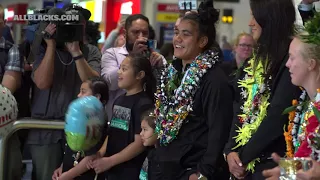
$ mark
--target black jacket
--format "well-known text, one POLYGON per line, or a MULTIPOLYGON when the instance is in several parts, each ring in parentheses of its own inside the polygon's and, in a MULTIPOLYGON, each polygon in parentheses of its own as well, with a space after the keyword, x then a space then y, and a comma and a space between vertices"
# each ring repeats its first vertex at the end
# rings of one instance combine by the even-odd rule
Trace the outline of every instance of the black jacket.
MULTIPOLYGON (((176 140, 175 140, 166 146, 156 148, 155 155, 153 160, 157 161, 158 173, 158 177, 154 179, 165 180, 188 180, 189 176, 194 173, 199 172, 205 176, 210 180, 229 180, 229 175, 228 168, 223 156, 223 148, 228 139, 232 118, 232 111, 233 94, 232 87, 229 85, 227 77, 218 64, 212 67, 203 78, 199 88, 195 95, 193 107, 194 111, 188 115, 186 119, 188 122, 182 125, 182 126, 176 140)), ((181 72, 182 68, 182 61, 176 60, 173 64, 176 69, 181 72)))
POLYGON ((237 115, 241 113, 240 106, 244 103, 244 99, 240 99, 240 103, 234 111, 233 125, 232 126, 228 142, 225 148, 225 153, 226 155, 232 152, 238 152, 241 160, 243 164, 247 164, 256 158, 260 158, 262 162, 256 164, 256 171, 262 171, 265 167, 262 165, 266 162, 273 152, 275 152, 282 156, 285 154, 286 149, 286 145, 283 133, 284 133, 284 128, 288 121, 288 115, 282 115, 283 110, 290 106, 293 99, 295 99, 299 97, 301 93, 300 89, 292 84, 289 71, 285 65, 288 59, 288 54, 286 54, 284 58, 278 73, 272 82, 271 95, 269 99, 270 104, 267 111, 267 115, 259 127, 256 133, 254 134, 246 145, 234 150, 231 149, 236 146, 233 136, 234 138, 237 134, 236 130, 239 128, 237 126, 241 127, 241 124, 238 119, 237 115))

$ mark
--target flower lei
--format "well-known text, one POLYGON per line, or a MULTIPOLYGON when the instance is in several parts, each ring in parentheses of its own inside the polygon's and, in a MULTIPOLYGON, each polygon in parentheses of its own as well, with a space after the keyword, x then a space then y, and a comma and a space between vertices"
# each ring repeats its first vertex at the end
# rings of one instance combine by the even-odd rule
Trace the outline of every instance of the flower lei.
POLYGON ((163 69, 160 81, 160 84, 157 89, 156 98, 156 106, 155 110, 156 120, 156 132, 160 141, 160 145, 166 146, 175 139, 176 139, 180 129, 185 120, 189 113, 194 110, 192 108, 194 99, 193 98, 196 92, 200 85, 201 79, 206 73, 208 69, 212 68, 219 61, 219 57, 217 52, 211 51, 206 51, 206 52, 196 57, 196 59, 192 63, 189 68, 185 73, 183 78, 178 88, 176 88, 171 94, 169 86, 171 86, 175 80, 175 78, 177 71, 171 64, 163 69))
POLYGON ((307 130, 308 134, 307 138, 308 150, 309 148, 311 152, 310 153, 311 158, 317 161, 320 161, 320 124, 319 126, 320 118, 320 89, 317 89, 317 95, 314 102, 311 103, 313 108, 312 107, 313 112, 312 116, 309 119, 309 121, 310 125, 308 125, 307 130))
POLYGON ((306 95, 306 91, 304 90, 303 89, 302 93, 299 98, 299 103, 297 100, 293 100, 292 103, 293 107, 295 107, 295 110, 290 112, 289 113, 289 118, 288 131, 285 131, 284 133, 286 144, 287 151, 286 154, 287 157, 292 158, 294 157, 295 149, 299 147, 300 145, 300 143, 298 137, 299 129, 301 122, 302 115, 301 113, 303 109, 303 104, 305 101, 306 95))
MULTIPOLYGON (((242 90, 241 95, 245 101, 242 107, 241 105, 242 114, 238 115, 239 116, 239 120, 243 125, 236 131, 238 135, 234 137, 237 144, 233 149, 246 145, 246 144, 257 130, 263 120, 267 114, 267 109, 269 105, 270 90, 268 86, 264 82, 265 79, 264 74, 265 70, 261 62, 261 60, 256 67, 254 67, 255 57, 248 61, 248 66, 243 70, 247 73, 244 78, 238 82, 239 86, 242 90)), ((249 163, 247 166, 247 170, 253 172, 255 167, 255 162, 261 160, 258 158, 249 163)))

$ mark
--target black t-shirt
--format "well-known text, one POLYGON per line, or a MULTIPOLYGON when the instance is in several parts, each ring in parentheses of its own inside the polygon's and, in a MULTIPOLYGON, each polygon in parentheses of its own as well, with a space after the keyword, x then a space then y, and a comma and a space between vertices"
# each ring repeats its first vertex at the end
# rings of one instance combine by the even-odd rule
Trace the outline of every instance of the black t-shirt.
MULTIPOLYGON (((107 152, 107 156, 111 156, 122 151, 125 148, 134 141, 134 136, 141 133, 141 114, 147 110, 154 107, 154 105, 152 101, 143 90, 142 92, 129 96, 123 95, 117 98, 114 104, 113 109, 113 114, 110 125, 108 133, 109 137, 108 139, 107 152)), ((116 179, 123 180, 129 179, 132 180, 139 179, 139 175, 143 162, 146 157, 147 153, 144 152, 129 161, 123 163, 113 167, 107 172, 108 176, 108 180, 116 179)))

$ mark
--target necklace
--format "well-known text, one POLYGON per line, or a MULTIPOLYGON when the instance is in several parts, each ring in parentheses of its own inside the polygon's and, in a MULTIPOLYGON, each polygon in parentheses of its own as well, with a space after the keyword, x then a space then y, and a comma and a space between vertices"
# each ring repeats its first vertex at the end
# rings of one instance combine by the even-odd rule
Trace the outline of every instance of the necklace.
POLYGON ((295 100, 292 101, 292 104, 295 109, 293 111, 289 112, 289 119, 288 130, 284 132, 285 139, 286 143, 287 152, 286 153, 287 157, 292 158, 294 157, 294 154, 296 150, 300 145, 299 137, 298 137, 300 133, 301 133, 300 126, 301 125, 303 120, 302 116, 302 112, 306 97, 306 91, 304 90, 303 89, 302 93, 299 98, 299 101, 295 100))
POLYGON ((189 113, 189 112, 193 111, 192 107, 193 107, 194 96, 198 88, 199 88, 202 77, 206 74, 208 69, 212 68, 215 64, 219 62, 219 58, 218 53, 210 50, 199 55, 195 59, 191 64, 189 69, 185 72, 180 84, 177 88, 172 88, 176 79, 177 70, 171 64, 163 69, 162 74, 160 80, 160 84, 157 89, 156 98, 156 106, 155 110, 156 120, 156 131, 160 140, 160 145, 165 146, 177 138, 177 136, 181 127, 189 113), (174 89, 173 92, 170 91, 174 89))
MULTIPOLYGON (((243 124, 237 131, 238 135, 234 137, 237 144, 233 149, 236 149, 242 146, 245 146, 252 136, 257 130, 267 114, 267 109, 269 105, 270 89, 268 85, 269 84, 265 84, 265 78, 264 74, 265 70, 260 60, 255 68, 255 55, 248 63, 248 67, 244 68, 244 72, 246 72, 245 77, 241 80, 238 83, 242 91, 241 93, 241 97, 244 101, 244 103, 241 107, 242 112, 239 116, 239 121, 243 124)), ((247 166, 247 170, 253 172, 254 170, 255 162, 260 160, 258 158, 251 161, 247 166)))
POLYGON ((71 62, 75 61, 73 59, 68 63, 64 63, 61 57, 60 56, 59 52, 56 50, 56 52, 58 56, 58 58, 63 65, 68 66, 71 64, 73 63, 71 62))

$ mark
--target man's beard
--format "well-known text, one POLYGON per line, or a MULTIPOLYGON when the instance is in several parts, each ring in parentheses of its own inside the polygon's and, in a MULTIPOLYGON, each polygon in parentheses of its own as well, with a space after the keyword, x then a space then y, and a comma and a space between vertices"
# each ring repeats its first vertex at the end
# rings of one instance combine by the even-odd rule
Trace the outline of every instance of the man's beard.
POLYGON ((126 46, 127 51, 130 52, 133 50, 134 43, 131 43, 127 41, 125 46, 126 46))

